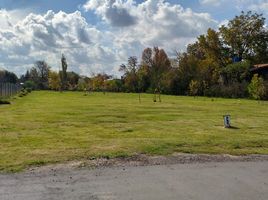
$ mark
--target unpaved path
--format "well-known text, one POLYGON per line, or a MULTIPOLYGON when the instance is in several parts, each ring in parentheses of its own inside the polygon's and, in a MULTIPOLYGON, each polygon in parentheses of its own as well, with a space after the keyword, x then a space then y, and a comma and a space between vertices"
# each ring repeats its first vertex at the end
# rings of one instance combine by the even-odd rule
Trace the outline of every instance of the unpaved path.
POLYGON ((138 159, 131 159, 123 164, 122 160, 99 160, 97 166, 105 166, 104 162, 110 167, 98 167, 94 169, 90 169, 86 167, 81 168, 59 165, 52 167, 46 167, 30 170, 26 172, 15 174, 4 174, 0 175, 0 200, 38 200, 65 199, 100 200, 104 199, 125 200, 131 199, 144 200, 164 200, 174 199, 187 200, 191 199, 198 200, 227 200, 231 199, 240 200, 250 200, 254 199, 263 200, 268 200, 268 161, 266 156, 262 157, 248 159, 237 157, 226 158, 223 160, 218 160, 214 158, 201 159, 198 160, 196 156, 184 157, 185 162, 175 162, 175 157, 164 157, 142 158, 146 160, 154 160, 156 163, 139 164, 138 159))

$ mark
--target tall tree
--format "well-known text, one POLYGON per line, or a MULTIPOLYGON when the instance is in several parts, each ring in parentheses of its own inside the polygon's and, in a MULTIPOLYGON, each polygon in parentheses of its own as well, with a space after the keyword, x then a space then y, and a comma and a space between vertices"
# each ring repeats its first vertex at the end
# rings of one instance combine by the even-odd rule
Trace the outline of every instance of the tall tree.
POLYGON ((1 82, 3 83, 7 82, 11 83, 15 83, 13 84, 17 83, 18 79, 16 75, 16 74, 13 73, 5 70, 0 70, 0 84, 1 82))
POLYGON ((37 89, 41 89, 39 87, 40 81, 37 69, 34 67, 33 66, 30 70, 29 74, 30 78, 30 80, 34 82, 37 88, 37 89))
POLYGON ((140 77, 138 71, 139 73, 139 68, 138 61, 136 57, 132 56, 133 57, 129 57, 127 65, 123 64, 120 67, 119 71, 125 72, 124 73, 123 78, 126 86, 130 92, 138 92, 139 94, 139 100, 141 103, 141 95, 140 97, 141 90, 140 77))
POLYGON ((151 71, 153 64, 152 55, 153 57, 153 52, 151 48, 147 48, 143 50, 142 55, 139 71, 138 73, 139 73, 141 83, 141 87, 144 92, 149 90, 151 86, 151 71))
POLYGON ((53 71, 50 71, 49 74, 49 88, 53 90, 59 90, 60 88, 60 78, 58 73, 53 71))
POLYGON ((30 81, 32 82, 35 87, 35 89, 48 89, 49 87, 48 79, 49 75, 50 67, 45 61, 37 61, 34 63, 34 67, 33 67, 29 70, 27 70, 26 74, 22 76, 21 77, 21 81, 25 82, 30 81))
POLYGON ((163 88, 163 83, 165 76, 166 78, 165 74, 168 73, 171 68, 171 64, 169 59, 166 53, 163 49, 159 49, 158 47, 154 47, 153 49, 150 48, 146 48, 143 52, 141 65, 143 66, 147 66, 148 68, 149 74, 150 72, 151 87, 154 93, 154 99, 152 100, 156 101, 156 94, 158 94, 158 98, 161 103, 161 91, 163 88))
POLYGON ((32 72, 36 74, 33 74, 35 77, 37 72, 37 77, 34 78, 36 78, 38 83, 37 84, 40 90, 41 89, 48 89, 48 80, 50 68, 46 62, 44 61, 37 61, 36 60, 35 65, 36 72, 32 72))
POLYGON ((199 59, 202 60, 206 60, 204 59, 211 60, 215 66, 221 67, 225 66, 230 63, 230 59, 229 61, 230 56, 228 53, 228 49, 225 47, 224 47, 223 43, 220 38, 220 34, 214 30, 210 28, 209 28, 206 35, 202 35, 198 37, 198 42, 195 44, 197 44, 199 48, 199 52, 201 51, 203 55, 202 58, 200 55, 199 59))
POLYGON ((62 66, 62 70, 60 74, 61 76, 61 89, 64 90, 68 89, 67 80, 67 70, 68 66, 66 58, 64 55, 65 54, 62 54, 61 61, 62 66))
MULTIPOLYGON (((153 84, 155 88, 155 94, 158 93, 159 102, 161 102, 161 94, 163 86, 163 83, 166 73, 168 73, 171 68, 171 64, 169 59, 164 49, 159 49, 158 47, 154 47, 154 53, 153 62, 154 64, 152 70, 153 84)), ((155 99, 156 101, 156 96, 155 99)))
POLYGON ((105 94, 107 86, 107 80, 111 78, 112 77, 104 73, 102 74, 100 73, 92 77, 90 83, 92 90, 97 91, 101 91, 105 94))
POLYGON ((179 53, 178 55, 177 53, 178 67, 178 74, 179 78, 177 86, 178 88, 178 93, 181 95, 186 95, 191 81, 196 79, 200 80, 201 79, 200 76, 198 68, 199 68, 199 61, 198 57, 188 53, 179 53))
POLYGON ((242 12, 241 15, 237 16, 232 20, 229 21, 228 25, 224 25, 220 28, 220 32, 225 44, 229 47, 231 52, 234 56, 238 56, 240 60, 245 59, 249 60, 255 63, 264 62, 268 62, 268 33, 265 27, 265 19, 262 14, 252 13, 250 11, 246 13, 242 12))
POLYGON ((71 90, 75 90, 77 88, 79 79, 80 78, 79 74, 78 74, 74 72, 67 72, 67 79, 68 89, 71 90))
POLYGON ((141 65, 144 66, 152 67, 153 63, 153 57, 152 59, 153 55, 153 50, 151 48, 147 48, 143 50, 142 56, 141 65))
POLYGON ((252 98, 256 100, 260 100, 265 99, 267 91, 267 87, 266 89, 264 81, 262 77, 258 77, 258 76, 259 75, 255 74, 252 79, 251 82, 248 87, 248 91, 251 97, 252 98))

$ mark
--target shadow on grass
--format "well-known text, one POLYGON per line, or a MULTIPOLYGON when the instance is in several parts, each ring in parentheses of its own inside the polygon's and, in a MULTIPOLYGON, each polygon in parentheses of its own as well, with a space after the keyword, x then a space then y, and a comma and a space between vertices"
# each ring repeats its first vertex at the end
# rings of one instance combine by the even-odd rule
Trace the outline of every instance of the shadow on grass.
POLYGON ((232 129, 237 130, 241 129, 238 127, 232 126, 226 129, 232 129))

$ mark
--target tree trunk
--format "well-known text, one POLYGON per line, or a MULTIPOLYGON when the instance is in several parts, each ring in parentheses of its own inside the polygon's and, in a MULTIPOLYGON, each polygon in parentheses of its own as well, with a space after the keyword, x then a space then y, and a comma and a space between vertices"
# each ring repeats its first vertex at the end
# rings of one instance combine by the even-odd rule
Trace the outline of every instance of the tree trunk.
POLYGON ((156 96, 156 90, 155 88, 154 93, 153 102, 156 102, 157 101, 156 96))

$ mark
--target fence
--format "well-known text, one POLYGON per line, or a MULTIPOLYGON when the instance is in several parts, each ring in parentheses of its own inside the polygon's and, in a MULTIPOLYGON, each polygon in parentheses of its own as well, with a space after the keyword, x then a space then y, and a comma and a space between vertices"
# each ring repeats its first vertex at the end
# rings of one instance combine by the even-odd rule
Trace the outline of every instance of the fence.
POLYGON ((17 84, 7 83, 0 83, 0 97, 8 97, 14 95, 20 91, 21 90, 21 86, 17 84))

